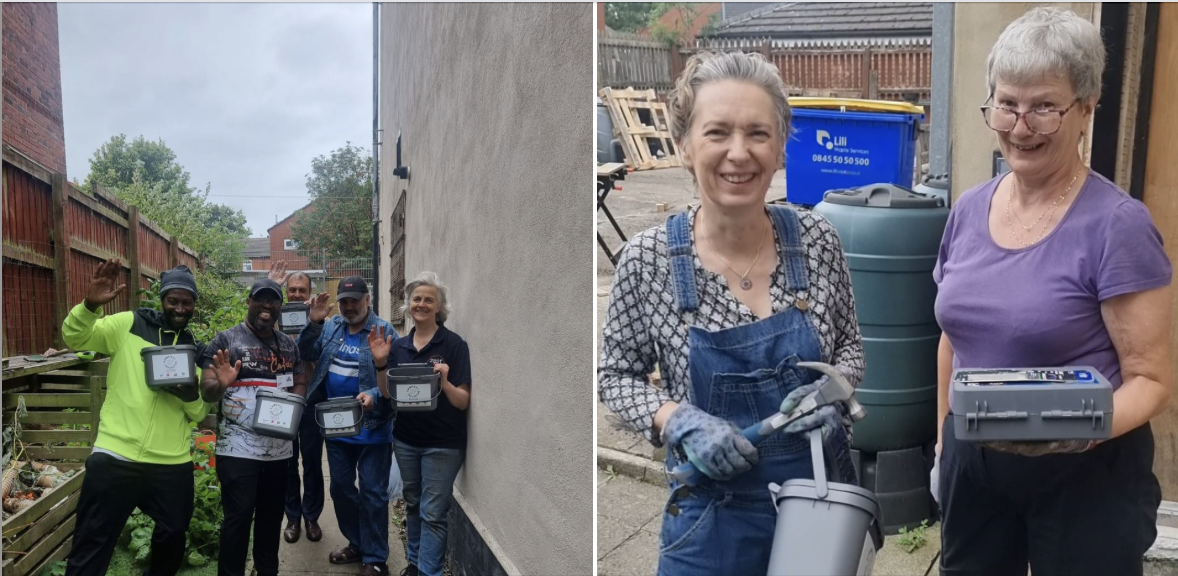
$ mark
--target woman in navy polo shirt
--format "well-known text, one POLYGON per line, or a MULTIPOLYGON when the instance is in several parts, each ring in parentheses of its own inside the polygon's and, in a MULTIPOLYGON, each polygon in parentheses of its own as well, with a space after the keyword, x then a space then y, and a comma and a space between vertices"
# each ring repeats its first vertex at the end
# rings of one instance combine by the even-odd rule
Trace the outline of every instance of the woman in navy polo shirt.
POLYGON ((396 459, 404 482, 407 522, 407 557, 409 564, 401 576, 441 576, 446 545, 448 511, 453 484, 464 459, 467 437, 466 411, 470 401, 471 376, 468 345, 462 338, 444 326, 450 312, 446 289, 434 272, 423 272, 405 286, 406 308, 413 320, 414 328, 393 342, 388 361, 389 366, 412 363, 430 363, 441 376, 441 389, 435 410, 426 412, 398 412, 393 434, 396 459))

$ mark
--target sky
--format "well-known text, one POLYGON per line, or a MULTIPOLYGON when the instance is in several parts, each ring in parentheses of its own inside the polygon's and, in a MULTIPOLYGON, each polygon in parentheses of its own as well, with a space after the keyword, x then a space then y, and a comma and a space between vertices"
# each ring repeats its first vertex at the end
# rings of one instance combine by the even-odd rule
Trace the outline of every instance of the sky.
POLYGON ((305 182, 312 160, 350 142, 371 152, 373 109, 373 65, 372 4, 226 4, 58 3, 58 17, 68 178, 83 181, 89 172, 89 160, 101 145, 117 134, 165 141, 191 176, 191 185, 200 189, 211 185, 209 200, 242 210, 254 237, 266 236, 266 230, 308 202, 305 182))

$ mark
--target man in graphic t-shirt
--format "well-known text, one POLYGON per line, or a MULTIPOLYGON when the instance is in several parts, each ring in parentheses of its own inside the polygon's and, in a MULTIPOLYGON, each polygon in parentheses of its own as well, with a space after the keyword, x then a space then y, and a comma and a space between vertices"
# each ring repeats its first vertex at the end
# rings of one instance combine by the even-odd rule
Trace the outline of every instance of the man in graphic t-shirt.
POLYGON ((253 544, 254 565, 258 576, 278 575, 278 554, 283 515, 287 466, 293 452, 292 441, 256 434, 252 428, 258 390, 277 389, 306 397, 305 376, 295 342, 276 328, 283 299, 279 285, 271 279, 259 279, 249 291, 247 319, 243 323, 217 334, 207 347, 201 363, 205 368, 200 392, 205 401, 219 404, 217 455, 217 473, 221 484, 224 515, 220 535, 219 572, 220 576, 244 576, 252 523, 257 522, 253 544))

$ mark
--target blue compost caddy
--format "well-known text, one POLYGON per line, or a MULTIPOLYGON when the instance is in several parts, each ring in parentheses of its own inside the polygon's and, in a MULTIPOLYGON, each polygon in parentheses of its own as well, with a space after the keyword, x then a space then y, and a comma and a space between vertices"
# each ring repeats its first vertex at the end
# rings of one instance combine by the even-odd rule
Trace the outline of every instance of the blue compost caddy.
POLYGON ((794 132, 787 141, 785 151, 787 202, 810 207, 821 202, 826 191, 834 189, 849 189, 869 184, 888 183, 907 188, 912 188, 915 148, 919 125, 925 115, 922 107, 902 102, 850 99, 796 97, 788 99, 792 112, 791 126, 794 132))

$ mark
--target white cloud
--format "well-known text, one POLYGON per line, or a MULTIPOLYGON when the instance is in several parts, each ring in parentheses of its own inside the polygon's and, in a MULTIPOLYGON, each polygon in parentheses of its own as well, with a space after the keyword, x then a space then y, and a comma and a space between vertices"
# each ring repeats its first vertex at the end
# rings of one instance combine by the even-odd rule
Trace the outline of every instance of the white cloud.
POLYGON ((372 4, 103 4, 59 3, 58 10, 68 177, 83 180, 89 170, 89 159, 99 146, 118 133, 166 141, 198 187, 210 182, 214 201, 244 211, 255 236, 306 203, 305 179, 312 158, 344 145, 346 141, 370 149, 372 118, 372 4), (263 201, 265 196, 299 196, 263 201))

